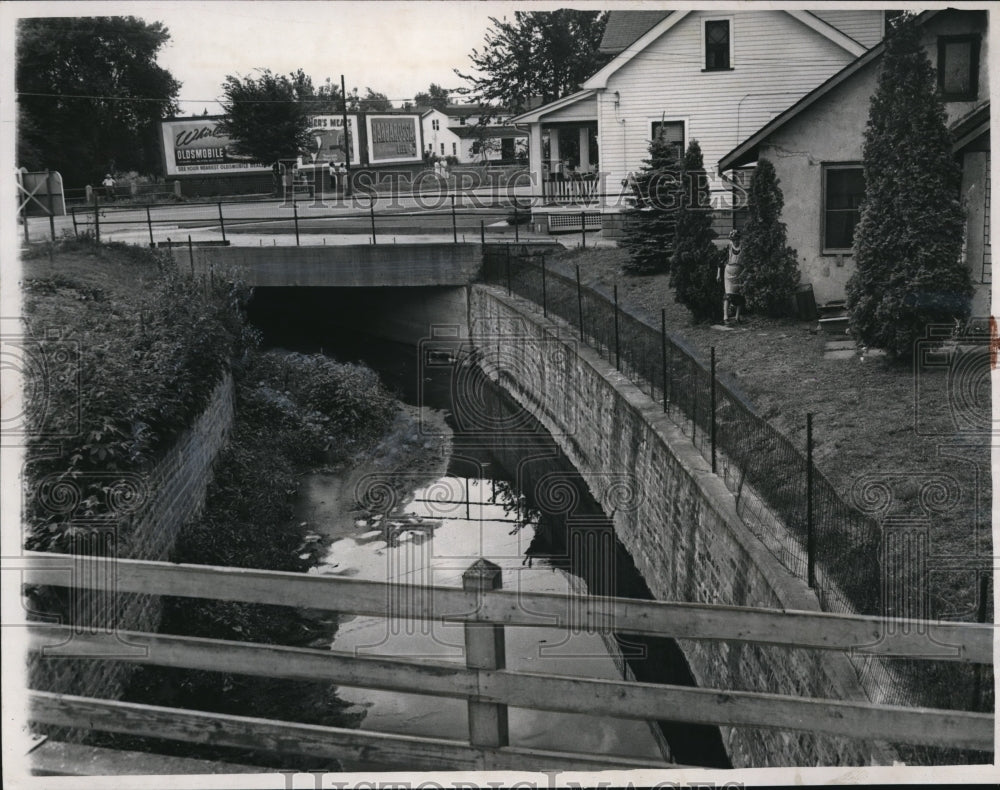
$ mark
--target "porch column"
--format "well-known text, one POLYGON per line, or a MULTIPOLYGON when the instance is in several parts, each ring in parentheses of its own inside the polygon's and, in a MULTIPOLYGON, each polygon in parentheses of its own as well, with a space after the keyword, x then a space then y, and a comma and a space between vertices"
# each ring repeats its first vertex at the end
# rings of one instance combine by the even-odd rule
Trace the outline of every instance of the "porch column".
POLYGON ((550 153, 550 171, 553 175, 557 172, 561 174, 561 157, 559 147, 559 127, 549 129, 550 153))
POLYGON ((588 172, 590 168, 589 143, 590 138, 589 127, 584 126, 579 129, 579 172, 588 172))
POLYGON ((541 122, 530 123, 529 136, 529 168, 531 180, 530 194, 542 194, 544 189, 543 182, 542 151, 543 153, 542 130, 541 122))

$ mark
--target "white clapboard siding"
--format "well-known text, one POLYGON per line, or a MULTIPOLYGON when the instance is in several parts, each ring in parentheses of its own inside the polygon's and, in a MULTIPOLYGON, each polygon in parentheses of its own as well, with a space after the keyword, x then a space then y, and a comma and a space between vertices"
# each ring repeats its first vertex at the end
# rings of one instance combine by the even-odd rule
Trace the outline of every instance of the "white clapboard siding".
POLYGON ((687 121, 686 141, 699 140, 709 174, 715 171, 720 158, 777 114, 855 59, 851 53, 783 11, 755 11, 726 13, 693 12, 610 77, 600 103, 600 168, 608 174, 608 184, 617 184, 647 158, 651 122, 659 119, 687 121), (702 19, 730 16, 734 38, 733 71, 702 72, 702 19), (617 90, 619 96, 617 109, 612 98, 617 90))
POLYGON ((867 10, 855 9, 853 10, 812 10, 813 14, 852 38, 866 48, 870 48, 879 42, 883 36, 884 24, 884 10, 867 10))

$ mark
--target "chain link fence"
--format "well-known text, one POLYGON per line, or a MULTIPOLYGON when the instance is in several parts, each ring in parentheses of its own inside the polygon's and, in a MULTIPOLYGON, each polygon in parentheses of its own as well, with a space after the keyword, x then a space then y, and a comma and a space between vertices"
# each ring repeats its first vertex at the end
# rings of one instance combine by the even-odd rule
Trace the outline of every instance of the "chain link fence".
POLYGON ((809 487, 806 455, 756 412, 746 399, 725 385, 685 342, 667 332, 664 319, 656 328, 619 306, 616 287, 610 298, 580 284, 578 271, 575 280, 548 268, 544 257, 510 245, 485 246, 482 280, 541 305, 545 314, 560 317, 576 329, 582 342, 590 346, 663 405, 664 411, 708 461, 735 495, 740 516, 780 562, 800 578, 810 579, 828 610, 882 615, 880 563, 881 534, 878 524, 844 501, 824 475, 813 466, 809 487), (810 543, 814 567, 810 574, 810 543))

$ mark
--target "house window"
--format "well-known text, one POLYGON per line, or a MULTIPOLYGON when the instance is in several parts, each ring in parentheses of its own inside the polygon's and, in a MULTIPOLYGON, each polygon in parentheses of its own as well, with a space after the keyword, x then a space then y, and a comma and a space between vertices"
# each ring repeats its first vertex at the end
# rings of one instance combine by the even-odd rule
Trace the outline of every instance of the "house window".
POLYGON ((979 63, 979 37, 972 35, 938 37, 938 57, 937 68, 939 89, 943 99, 954 101, 971 101, 976 99, 978 91, 979 63))
POLYGON ((704 71, 721 70, 728 70, 732 68, 732 45, 731 22, 728 18, 718 20, 704 20, 704 71))
POLYGON ((439 130, 439 120, 435 119, 433 120, 432 121, 432 130, 436 131, 439 130))
POLYGON ((656 121, 651 124, 651 139, 655 140, 658 134, 662 134, 667 142, 673 145, 678 160, 682 159, 685 148, 685 133, 683 121, 656 121))
POLYGON ((452 145, 452 154, 453 156, 457 156, 457 143, 453 142, 452 145))
POLYGON ((466 120, 467 120, 465 116, 459 117, 459 121, 460 125, 466 125, 466 120))
POLYGON ((440 152, 443 157, 445 154, 445 145, 442 141, 442 143, 440 143, 440 152))
POLYGON ((854 231, 860 217, 860 209, 865 193, 865 186, 862 166, 854 164, 824 166, 823 174, 824 184, 824 205, 823 248, 824 252, 847 251, 852 248, 854 231))

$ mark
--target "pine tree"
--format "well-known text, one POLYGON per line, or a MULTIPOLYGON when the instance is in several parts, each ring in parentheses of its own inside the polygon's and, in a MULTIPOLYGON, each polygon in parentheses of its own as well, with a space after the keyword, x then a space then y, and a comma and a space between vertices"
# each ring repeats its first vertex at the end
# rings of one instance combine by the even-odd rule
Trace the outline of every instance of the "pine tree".
POLYGON ((682 193, 677 215, 674 255, 671 263, 670 284, 675 292, 675 300, 689 308, 696 322, 719 317, 724 294, 723 284, 718 279, 718 268, 725 254, 712 243, 717 234, 712 230, 711 198, 701 150, 697 141, 691 141, 685 154, 681 172, 682 193))
POLYGON ((633 180, 635 206, 624 212, 624 230, 621 246, 628 250, 629 259, 622 269, 633 274, 668 273, 673 252, 680 189, 678 156, 676 146, 661 133, 651 142, 649 158, 643 160, 643 169, 633 180))
POLYGON ((863 150, 863 162, 866 192, 859 222, 855 230, 853 255, 857 269, 847 285, 851 332, 861 343, 884 349, 896 357, 908 355, 916 338, 923 336, 928 325, 968 318, 973 290, 970 272, 961 259, 964 213, 960 204, 961 171, 953 156, 942 103, 935 91, 935 73, 924 51, 912 18, 898 23, 888 37, 876 91, 871 102, 863 150))
POLYGON ((784 201, 773 164, 768 159, 760 159, 752 176, 748 196, 747 221, 742 231, 743 292, 748 308, 772 316, 780 316, 788 313, 800 279, 796 250, 787 245, 786 226, 780 219, 784 201))

